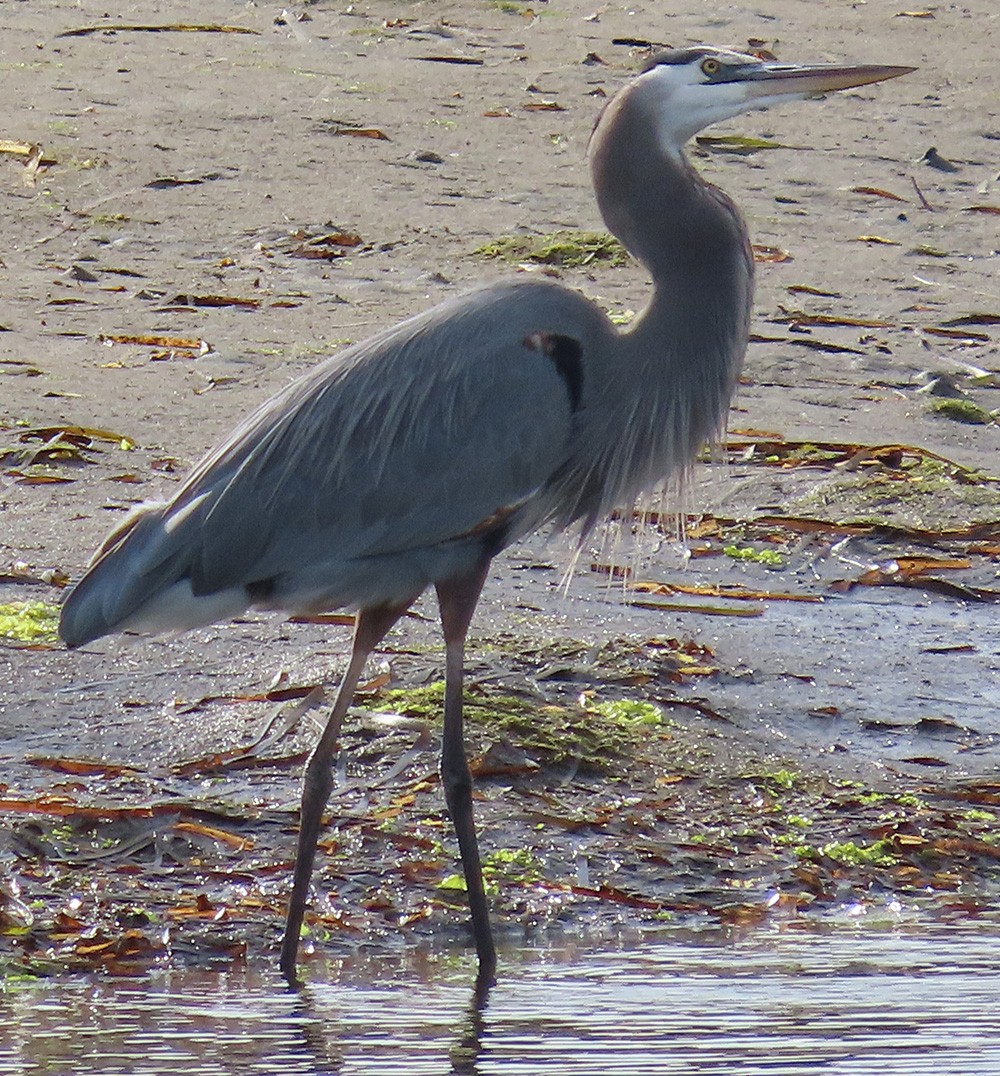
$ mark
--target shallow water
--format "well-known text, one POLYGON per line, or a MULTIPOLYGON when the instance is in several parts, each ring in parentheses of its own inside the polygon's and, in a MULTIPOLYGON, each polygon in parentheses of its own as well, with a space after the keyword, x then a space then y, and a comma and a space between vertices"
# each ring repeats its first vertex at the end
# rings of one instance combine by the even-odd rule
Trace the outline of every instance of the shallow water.
POLYGON ((293 994, 269 971, 165 971, 140 980, 72 978, 9 983, 0 999, 0 1074, 138 1074, 325 1076, 329 1074, 471 1074, 609 1076, 653 1073, 722 1074, 808 1073, 961 1076, 1000 1073, 1000 1041, 995 1034, 1000 1006, 1000 940, 995 929, 974 932, 949 930, 922 934, 853 932, 756 934, 740 941, 716 944, 664 942, 624 951, 533 949, 505 953, 501 981, 480 1011, 472 1003, 467 963, 449 957, 357 960, 322 967, 329 980, 293 994))

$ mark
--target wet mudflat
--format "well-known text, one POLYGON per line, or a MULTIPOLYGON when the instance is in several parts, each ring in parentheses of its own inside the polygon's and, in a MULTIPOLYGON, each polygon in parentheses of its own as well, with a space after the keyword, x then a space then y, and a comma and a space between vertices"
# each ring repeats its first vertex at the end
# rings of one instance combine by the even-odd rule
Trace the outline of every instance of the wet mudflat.
MULTIPOLYGON (((690 614, 629 604, 618 585, 586 572, 560 597, 559 571, 524 550, 499 569, 515 579, 505 632, 476 635, 469 659, 468 734, 488 882, 501 930, 572 930, 596 940, 617 925, 763 926, 789 918, 817 923, 848 908, 861 915, 894 904, 931 922, 957 924, 995 917, 1000 879, 1000 792, 996 780, 995 655, 979 643, 994 631, 992 609, 912 600, 796 602, 726 623, 726 634, 682 635, 690 614), (892 636, 893 668, 872 642, 892 636), (513 631, 514 618, 530 618, 532 630, 513 631), (935 676, 910 676, 921 661, 935 676)), ((68 683, 53 690, 26 687, 22 714, 44 714, 72 699, 78 715, 58 729, 21 724, 22 754, 10 760, 3 800, 9 878, 2 939, 9 970, 18 974, 49 975, 70 971, 138 974, 174 960, 222 969, 235 960, 273 961, 280 932, 296 825, 297 777, 331 688, 314 665, 347 626, 295 625, 284 629, 315 641, 299 669, 281 676, 284 654, 262 684, 260 639, 269 621, 248 621, 175 640, 109 640, 106 651, 20 650, 16 657, 67 666, 68 683), (202 665, 191 695, 179 696, 176 677, 194 661, 199 639, 210 641, 218 660, 202 665)), ((461 951, 466 942, 465 903, 437 774, 442 690, 434 623, 417 617, 387 643, 345 731, 336 789, 318 859, 307 954, 348 952, 364 938, 385 946, 447 938, 461 951)), ((735 568, 746 581, 767 569, 735 568)))

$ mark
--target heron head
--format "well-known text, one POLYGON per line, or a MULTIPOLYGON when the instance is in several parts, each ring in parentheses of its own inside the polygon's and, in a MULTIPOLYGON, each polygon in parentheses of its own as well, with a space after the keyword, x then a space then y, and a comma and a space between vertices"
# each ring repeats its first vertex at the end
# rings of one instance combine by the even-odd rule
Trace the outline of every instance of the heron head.
POLYGON ((765 60, 752 55, 706 46, 663 51, 652 57, 636 80, 635 87, 654 108, 661 141, 666 150, 677 153, 686 140, 707 126, 748 111, 765 108, 789 100, 799 100, 836 90, 864 85, 900 76, 916 69, 911 67, 883 65, 791 64, 765 60))

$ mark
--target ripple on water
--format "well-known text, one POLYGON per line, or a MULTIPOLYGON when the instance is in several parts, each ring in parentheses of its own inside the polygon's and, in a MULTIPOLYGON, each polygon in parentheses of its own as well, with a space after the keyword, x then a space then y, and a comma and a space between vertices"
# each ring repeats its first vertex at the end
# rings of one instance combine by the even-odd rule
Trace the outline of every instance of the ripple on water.
POLYGON ((664 943, 616 953, 538 949, 506 954, 503 977, 483 1012, 471 1007, 467 963, 456 970, 453 958, 425 961, 417 968, 371 962, 330 969, 336 981, 309 987, 300 997, 284 989, 277 977, 250 969, 223 975, 177 971, 138 980, 8 982, 0 999, 0 1076, 95 1076, 188 1074, 192 1076, 332 1076, 463 1073, 484 1076, 612 1076, 809 1073, 817 1070, 847 1076, 953 1076, 1000 1072, 1000 1044, 995 1037, 995 1014, 1000 1008, 1000 948, 995 928, 981 933, 888 934, 852 933, 758 935, 734 944, 664 943))

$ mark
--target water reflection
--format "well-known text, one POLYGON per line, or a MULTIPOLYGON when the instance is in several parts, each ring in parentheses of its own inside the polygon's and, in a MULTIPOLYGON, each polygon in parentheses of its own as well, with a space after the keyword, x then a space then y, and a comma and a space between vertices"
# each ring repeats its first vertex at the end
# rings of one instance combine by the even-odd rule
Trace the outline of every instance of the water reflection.
POLYGON ((994 927, 977 933, 757 935, 729 945, 663 943, 623 952, 574 952, 568 948, 506 952, 501 982, 480 1006, 467 978, 471 968, 449 956, 358 959, 323 966, 326 979, 293 993, 268 969, 248 968, 221 974, 198 971, 165 971, 141 980, 7 981, 0 996, 0 1076, 161 1074, 307 1076, 460 1074, 513 1076, 691 1074, 833 1073, 914 1076, 1000 1072, 1000 1045, 993 1030, 1000 1001, 1000 940, 994 927))

